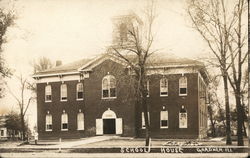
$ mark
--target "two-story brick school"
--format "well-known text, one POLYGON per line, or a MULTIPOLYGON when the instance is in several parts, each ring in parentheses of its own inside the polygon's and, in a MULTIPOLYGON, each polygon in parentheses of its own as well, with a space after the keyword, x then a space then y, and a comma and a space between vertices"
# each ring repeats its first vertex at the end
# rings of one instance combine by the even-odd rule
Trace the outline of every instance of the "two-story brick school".
MULTIPOLYGON (((144 137, 145 125, 142 108, 137 106, 133 84, 133 73, 126 63, 126 62, 110 53, 105 53, 92 59, 84 59, 68 64, 62 65, 37 73, 33 76, 37 82, 37 120, 39 139, 68 138, 77 138, 109 134, 131 137, 144 137)), ((149 116, 151 131, 152 138, 202 138, 206 136, 207 130, 206 86, 209 80, 205 67, 201 62, 194 60, 172 56, 168 54, 156 54, 150 58, 147 68, 147 85, 148 93, 147 102, 149 105, 149 116)))

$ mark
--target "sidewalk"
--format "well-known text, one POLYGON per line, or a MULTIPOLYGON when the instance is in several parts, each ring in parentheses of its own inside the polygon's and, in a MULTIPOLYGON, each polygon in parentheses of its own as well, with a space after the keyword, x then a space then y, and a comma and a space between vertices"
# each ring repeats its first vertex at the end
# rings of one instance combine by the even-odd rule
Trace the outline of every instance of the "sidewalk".
POLYGON ((91 143, 96 143, 102 141, 106 141, 108 140, 117 138, 119 136, 93 136, 95 137, 91 137, 75 140, 71 140, 63 139, 62 142, 56 141, 43 141, 39 142, 39 140, 37 145, 35 145, 33 141, 32 144, 22 145, 18 145, 22 142, 16 143, 12 143, 14 144, 8 143, 10 145, 7 145, 3 144, 0 148, 42 148, 46 149, 71 148, 75 146, 84 145, 91 143))

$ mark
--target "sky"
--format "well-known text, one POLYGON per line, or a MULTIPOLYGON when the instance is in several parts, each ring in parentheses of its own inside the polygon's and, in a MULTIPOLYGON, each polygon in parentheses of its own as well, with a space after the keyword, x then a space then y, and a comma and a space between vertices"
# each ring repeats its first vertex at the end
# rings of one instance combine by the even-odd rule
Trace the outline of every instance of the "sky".
MULTIPOLYGON (((69 0, 18 0, 12 1, 2 0, 2 6, 15 9, 16 15, 15 25, 11 26, 6 33, 7 42, 3 46, 3 51, 6 62, 11 69, 14 70, 14 75, 18 75, 31 76, 33 71, 30 63, 40 57, 44 56, 54 60, 62 60, 63 63, 68 63, 79 59, 91 57, 105 52, 106 46, 110 45, 112 40, 112 23, 111 18, 118 15, 121 15, 131 10, 140 15, 148 1, 144 0, 69 0)), ((185 11, 186 1, 180 0, 158 0, 156 4, 157 12, 157 18, 154 26, 154 30, 156 34, 155 43, 155 47, 159 48, 162 53, 171 53, 181 57, 196 58, 208 51, 204 42, 197 32, 193 29, 185 11)), ((12 109, 16 109, 15 101, 8 93, 5 98, 1 100, 0 111, 5 107, 12 109)), ((28 112, 30 119, 36 122, 36 106, 34 102, 28 112)), ((17 84, 15 77, 8 81, 12 90, 18 95, 17 84)))

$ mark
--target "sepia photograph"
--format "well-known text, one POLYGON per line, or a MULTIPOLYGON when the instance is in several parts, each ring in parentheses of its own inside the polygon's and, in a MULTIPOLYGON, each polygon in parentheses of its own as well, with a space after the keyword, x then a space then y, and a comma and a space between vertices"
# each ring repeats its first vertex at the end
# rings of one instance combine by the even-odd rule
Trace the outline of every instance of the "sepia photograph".
POLYGON ((227 157, 236 158, 244 158, 250 155, 249 143, 250 119, 249 104, 250 96, 249 77, 250 73, 249 64, 249 0, 244 0, 0 0, 0 158, 23 158, 36 157, 49 158, 88 157, 92 158, 133 157, 141 158, 150 157, 198 158, 202 157, 211 158, 222 158, 227 157))

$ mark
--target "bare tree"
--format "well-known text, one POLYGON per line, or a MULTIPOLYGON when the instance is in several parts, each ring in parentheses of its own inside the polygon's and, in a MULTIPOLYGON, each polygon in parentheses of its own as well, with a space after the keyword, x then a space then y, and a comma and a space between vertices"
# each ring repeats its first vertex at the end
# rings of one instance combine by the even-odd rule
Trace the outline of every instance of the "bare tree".
POLYGON ((37 60, 32 63, 34 73, 41 72, 39 71, 44 71, 44 70, 52 68, 54 66, 52 62, 49 58, 43 56, 43 57, 38 58, 37 60))
POLYGON ((145 141, 146 146, 150 146, 150 125, 149 120, 148 113, 150 113, 149 108, 147 101, 147 94, 148 92, 146 84, 147 82, 147 64, 149 57, 157 51, 152 49, 152 45, 154 40, 154 37, 152 29, 156 16, 155 11, 155 5, 154 1, 150 1, 152 2, 146 7, 145 12, 145 19, 143 22, 137 19, 139 17, 134 17, 138 20, 139 26, 134 23, 130 22, 127 23, 127 28, 125 37, 128 34, 127 40, 124 40, 122 35, 118 45, 114 45, 110 47, 110 51, 116 56, 124 60, 127 64, 132 73, 134 73, 136 97, 137 98, 138 106, 141 106, 143 110, 146 129, 145 128, 146 139, 146 143, 145 141))
POLYGON ((229 97, 228 90, 228 70, 230 66, 229 61, 228 44, 227 40, 235 22, 235 17, 230 14, 226 10, 224 0, 189 0, 187 11, 192 22, 194 28, 197 30, 208 45, 212 53, 216 57, 216 61, 219 66, 224 85, 225 102, 226 112, 226 125, 227 125, 226 129, 227 139, 226 144, 232 144, 231 136, 230 117, 229 97))
POLYGON ((243 77, 243 66, 246 66, 246 62, 248 53, 247 50, 246 46, 247 34, 247 27, 244 27, 243 17, 246 10, 247 5, 247 1, 245 0, 237 0, 237 2, 234 9, 234 14, 235 24, 232 31, 228 32, 229 36, 227 36, 227 42, 230 53, 231 62, 229 72, 231 73, 228 76, 229 81, 233 89, 236 102, 237 118, 237 131, 238 143, 239 147, 244 145, 243 138, 243 133, 242 128, 244 124, 244 118, 245 114, 243 105, 242 101, 243 87, 242 85, 244 85, 242 81, 243 77))
POLYGON ((17 79, 19 83, 20 91, 20 95, 15 94, 9 87, 9 91, 12 96, 16 101, 19 108, 19 113, 21 121, 22 139, 25 140, 26 132, 27 132, 27 128, 25 128, 25 116, 28 109, 30 105, 34 98, 30 95, 27 94, 29 83, 27 78, 24 78, 21 74, 19 78, 18 76, 17 79))

